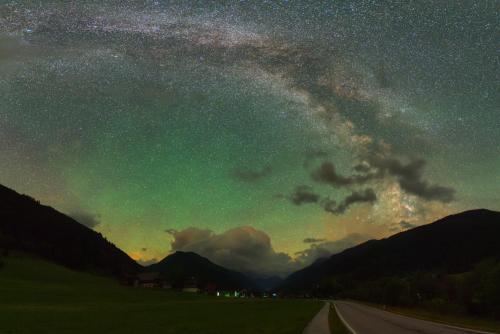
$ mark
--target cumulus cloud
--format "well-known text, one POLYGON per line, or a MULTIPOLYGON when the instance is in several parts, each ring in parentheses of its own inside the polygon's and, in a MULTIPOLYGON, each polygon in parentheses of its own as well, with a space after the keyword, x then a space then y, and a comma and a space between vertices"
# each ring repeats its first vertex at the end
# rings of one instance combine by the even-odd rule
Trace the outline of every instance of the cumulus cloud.
POLYGON ((294 191, 290 197, 291 202, 295 204, 295 205, 299 205, 311 203, 316 203, 320 200, 320 196, 317 194, 313 192, 312 188, 308 186, 303 185, 301 186, 296 187, 294 191))
POLYGON ((213 262, 227 268, 254 275, 263 276, 285 276, 312 263, 317 260, 345 250, 369 239, 369 236, 358 233, 352 233, 341 239, 333 241, 320 238, 304 238, 304 243, 309 244, 308 248, 297 253, 293 260, 288 254, 275 251, 272 246, 271 239, 265 232, 249 226, 242 226, 219 233, 204 229, 192 227, 181 230, 170 229, 166 231, 172 236, 171 251, 191 251, 207 258, 213 262))
POLYGON ((304 266, 308 265, 322 258, 326 258, 332 255, 340 252, 348 248, 350 248, 370 239, 369 236, 357 233, 352 233, 341 239, 333 241, 323 241, 319 243, 312 243, 309 248, 302 251, 296 253, 297 257, 296 261, 304 266))
POLYGON ((213 238, 214 234, 211 230, 205 229, 201 229, 193 227, 189 227, 181 231, 178 231, 174 229, 169 229, 165 231, 174 237, 171 243, 171 249, 174 251, 180 250, 183 251, 190 251, 186 248, 197 246, 198 243, 202 243, 213 238))
POLYGON ((323 208, 327 211, 334 214, 341 214, 345 212, 350 206, 356 203, 373 203, 378 199, 375 193, 372 188, 368 188, 364 190, 359 192, 358 191, 354 191, 341 202, 337 205, 335 201, 331 200, 325 200, 323 203, 323 208))
POLYGON ((205 257, 222 266, 242 272, 247 273, 256 273, 262 275, 278 275, 283 276, 297 268, 288 254, 275 251, 272 246, 270 237, 264 232, 249 226, 244 226, 231 229, 219 234, 209 230, 192 227, 180 231, 172 229, 166 231, 173 237, 171 244, 171 251, 191 251, 205 257))
POLYGON ((254 170, 246 168, 238 168, 233 170, 231 174, 235 179, 244 182, 251 183, 259 181, 264 178, 268 176, 272 173, 272 170, 270 166, 266 166, 261 169, 254 170))
POLYGON ((87 212, 81 211, 75 211, 69 214, 69 215, 78 222, 92 229, 98 226, 101 222, 100 220, 101 216, 98 214, 92 214, 87 212))

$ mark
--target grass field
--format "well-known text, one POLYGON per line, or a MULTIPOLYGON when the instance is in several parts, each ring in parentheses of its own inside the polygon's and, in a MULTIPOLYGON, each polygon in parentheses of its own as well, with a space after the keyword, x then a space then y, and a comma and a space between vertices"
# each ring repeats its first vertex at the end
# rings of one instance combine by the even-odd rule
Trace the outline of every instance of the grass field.
POLYGON ((140 289, 121 286, 113 280, 74 271, 37 259, 18 254, 0 259, 4 264, 0 271, 0 333, 6 334, 23 333, 51 334, 60 333, 233 333, 300 333, 309 321, 322 306, 320 302, 305 300, 276 300, 220 298, 172 291, 140 289))

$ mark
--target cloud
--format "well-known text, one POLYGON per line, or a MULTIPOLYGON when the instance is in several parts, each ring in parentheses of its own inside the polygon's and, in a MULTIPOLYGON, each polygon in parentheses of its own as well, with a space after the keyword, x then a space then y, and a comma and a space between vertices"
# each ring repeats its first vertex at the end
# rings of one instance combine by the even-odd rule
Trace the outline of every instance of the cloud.
POLYGON ((352 179, 348 177, 344 177, 336 173, 336 169, 333 163, 327 162, 323 162, 319 168, 312 172, 311 176, 313 180, 321 183, 325 183, 329 184, 333 186, 345 186, 349 185, 353 183, 352 179))
MULTIPOLYGON (((336 172, 336 168, 334 164, 330 162, 323 162, 321 166, 312 172, 311 175, 312 179, 316 181, 316 182, 328 184, 332 186, 343 187, 349 186, 357 184, 363 184, 377 176, 375 174, 369 173, 354 175, 346 177, 341 175, 336 172)), ((360 171, 362 164, 355 167, 355 171, 360 171)), ((368 172, 369 170, 364 169, 368 172)))
POLYGON ((215 234, 211 230, 205 229, 201 229, 193 227, 188 228, 180 231, 173 229, 169 229, 165 231, 175 237, 171 243, 171 248, 173 251, 182 250, 191 250, 185 247, 195 247, 198 243, 202 243, 212 239, 215 234))
POLYGON ((243 182, 252 183, 259 181, 264 178, 268 176, 272 173, 272 170, 270 166, 266 166, 259 170, 243 169, 234 169, 231 174, 235 179, 243 182))
POLYGON ((321 204, 322 204, 323 209, 328 212, 332 213, 336 210, 337 204, 337 202, 328 198, 327 198, 323 200, 321 204))
POLYGON ((205 257, 222 266, 242 272, 269 276, 274 275, 284 276, 297 268, 288 254, 275 251, 272 246, 270 237, 264 232, 249 226, 245 226, 232 229, 219 234, 209 230, 192 227, 180 231, 171 229, 166 231, 174 237, 171 243, 171 251, 191 251, 205 257))
POLYGON ((311 203, 316 203, 319 201, 320 197, 319 195, 313 192, 311 187, 303 185, 301 186, 296 187, 293 193, 290 197, 291 202, 295 204, 295 205, 299 205, 311 203))
MULTIPOLYGON (((296 253, 297 257, 295 261, 299 263, 303 266, 309 265, 317 260, 322 258, 326 258, 332 255, 340 252, 346 249, 350 248, 370 239, 371 238, 367 235, 356 233, 352 233, 341 239, 333 241, 324 241, 320 243, 314 243, 310 245, 310 247, 302 251, 296 253)), ((323 239, 317 239, 318 241, 323 239)))
POLYGON ((407 229, 411 229, 418 226, 418 225, 408 222, 404 220, 402 220, 399 224, 401 228, 406 230, 407 229))
POLYGON ((93 214, 81 211, 76 211, 69 214, 69 216, 70 216, 78 222, 92 229, 98 226, 101 222, 100 220, 101 216, 98 214, 93 214))
POLYGON ((323 238, 306 238, 302 241, 305 243, 317 243, 325 241, 325 239, 323 238))
POLYGON ((341 214, 345 212, 350 206, 356 203, 373 203, 378 199, 375 193, 372 188, 368 188, 361 192, 355 191, 353 192, 343 200, 340 204, 336 205, 336 202, 331 200, 325 200, 323 203, 323 207, 325 210, 334 214, 341 214))
POLYGON ((305 159, 303 165, 306 168, 310 166, 315 160, 320 159, 327 158, 329 153, 325 151, 320 149, 309 149, 304 153, 305 159))
POLYGON ((288 197, 280 194, 280 197, 289 199, 294 204, 298 206, 303 204, 320 203, 325 211, 335 214, 342 214, 352 205, 356 203, 374 203, 377 199, 375 192, 370 188, 360 191, 354 191, 341 202, 339 204, 334 200, 327 198, 321 199, 320 195, 316 194, 309 186, 302 185, 295 188, 294 192, 288 197))
POLYGON ((413 160, 406 164, 395 158, 385 158, 377 156, 370 157, 370 164, 383 172, 386 172, 397 178, 400 188, 409 193, 428 201, 440 201, 438 202, 448 203, 455 200, 455 189, 435 184, 431 184, 426 180, 423 179, 423 170, 426 164, 426 161, 422 159, 413 160))
POLYGON ((366 163, 362 163, 355 165, 353 168, 354 171, 361 173, 367 173, 371 171, 372 171, 372 169, 370 165, 366 163))
POLYGON ((208 230, 191 227, 181 230, 168 229, 168 233, 173 237, 171 244, 171 251, 191 251, 207 258, 213 262, 227 268, 254 275, 264 276, 272 276, 276 275, 284 277, 290 273, 310 264, 320 258, 324 258, 354 246, 369 239, 368 235, 357 233, 352 233, 341 239, 333 241, 320 238, 305 238, 303 243, 310 244, 308 248, 296 253, 296 258, 292 259, 288 254, 275 251, 272 246, 271 239, 265 232, 249 226, 242 226, 219 233, 208 230))

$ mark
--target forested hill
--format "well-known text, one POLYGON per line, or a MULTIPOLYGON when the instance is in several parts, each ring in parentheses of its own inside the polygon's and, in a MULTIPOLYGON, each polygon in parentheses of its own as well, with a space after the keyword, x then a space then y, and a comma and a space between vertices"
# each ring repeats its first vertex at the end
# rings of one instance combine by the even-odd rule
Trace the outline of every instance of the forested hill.
POLYGON ((82 270, 104 274, 117 276, 138 271, 142 268, 125 253, 108 241, 100 234, 50 207, 42 205, 34 199, 26 195, 22 195, 0 184, 0 249, 12 249, 24 251, 31 253, 73 269, 82 270))
POLYGON ((454 305, 471 312, 482 312, 500 314, 500 288, 496 282, 500 282, 500 212, 481 209, 468 211, 445 217, 435 222, 406 231, 381 240, 371 240, 332 256, 328 259, 314 264, 290 275, 280 287, 284 293, 293 294, 302 293, 363 299, 375 302, 402 305, 425 303, 440 303, 444 305, 454 305))

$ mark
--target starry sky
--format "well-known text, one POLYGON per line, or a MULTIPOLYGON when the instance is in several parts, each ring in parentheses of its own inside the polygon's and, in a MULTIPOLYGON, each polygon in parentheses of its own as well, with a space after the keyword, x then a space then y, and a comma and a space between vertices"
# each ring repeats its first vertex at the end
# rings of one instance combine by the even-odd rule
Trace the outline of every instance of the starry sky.
POLYGON ((500 2, 495 0, 469 1, 109 1, 105 4, 92 1, 1 1, 0 11, 0 183, 41 200, 99 232, 142 264, 156 261, 176 250, 192 250, 230 268, 261 275, 284 275, 317 259, 372 238, 381 238, 459 211, 482 207, 500 211, 500 118, 499 69, 500 2))

